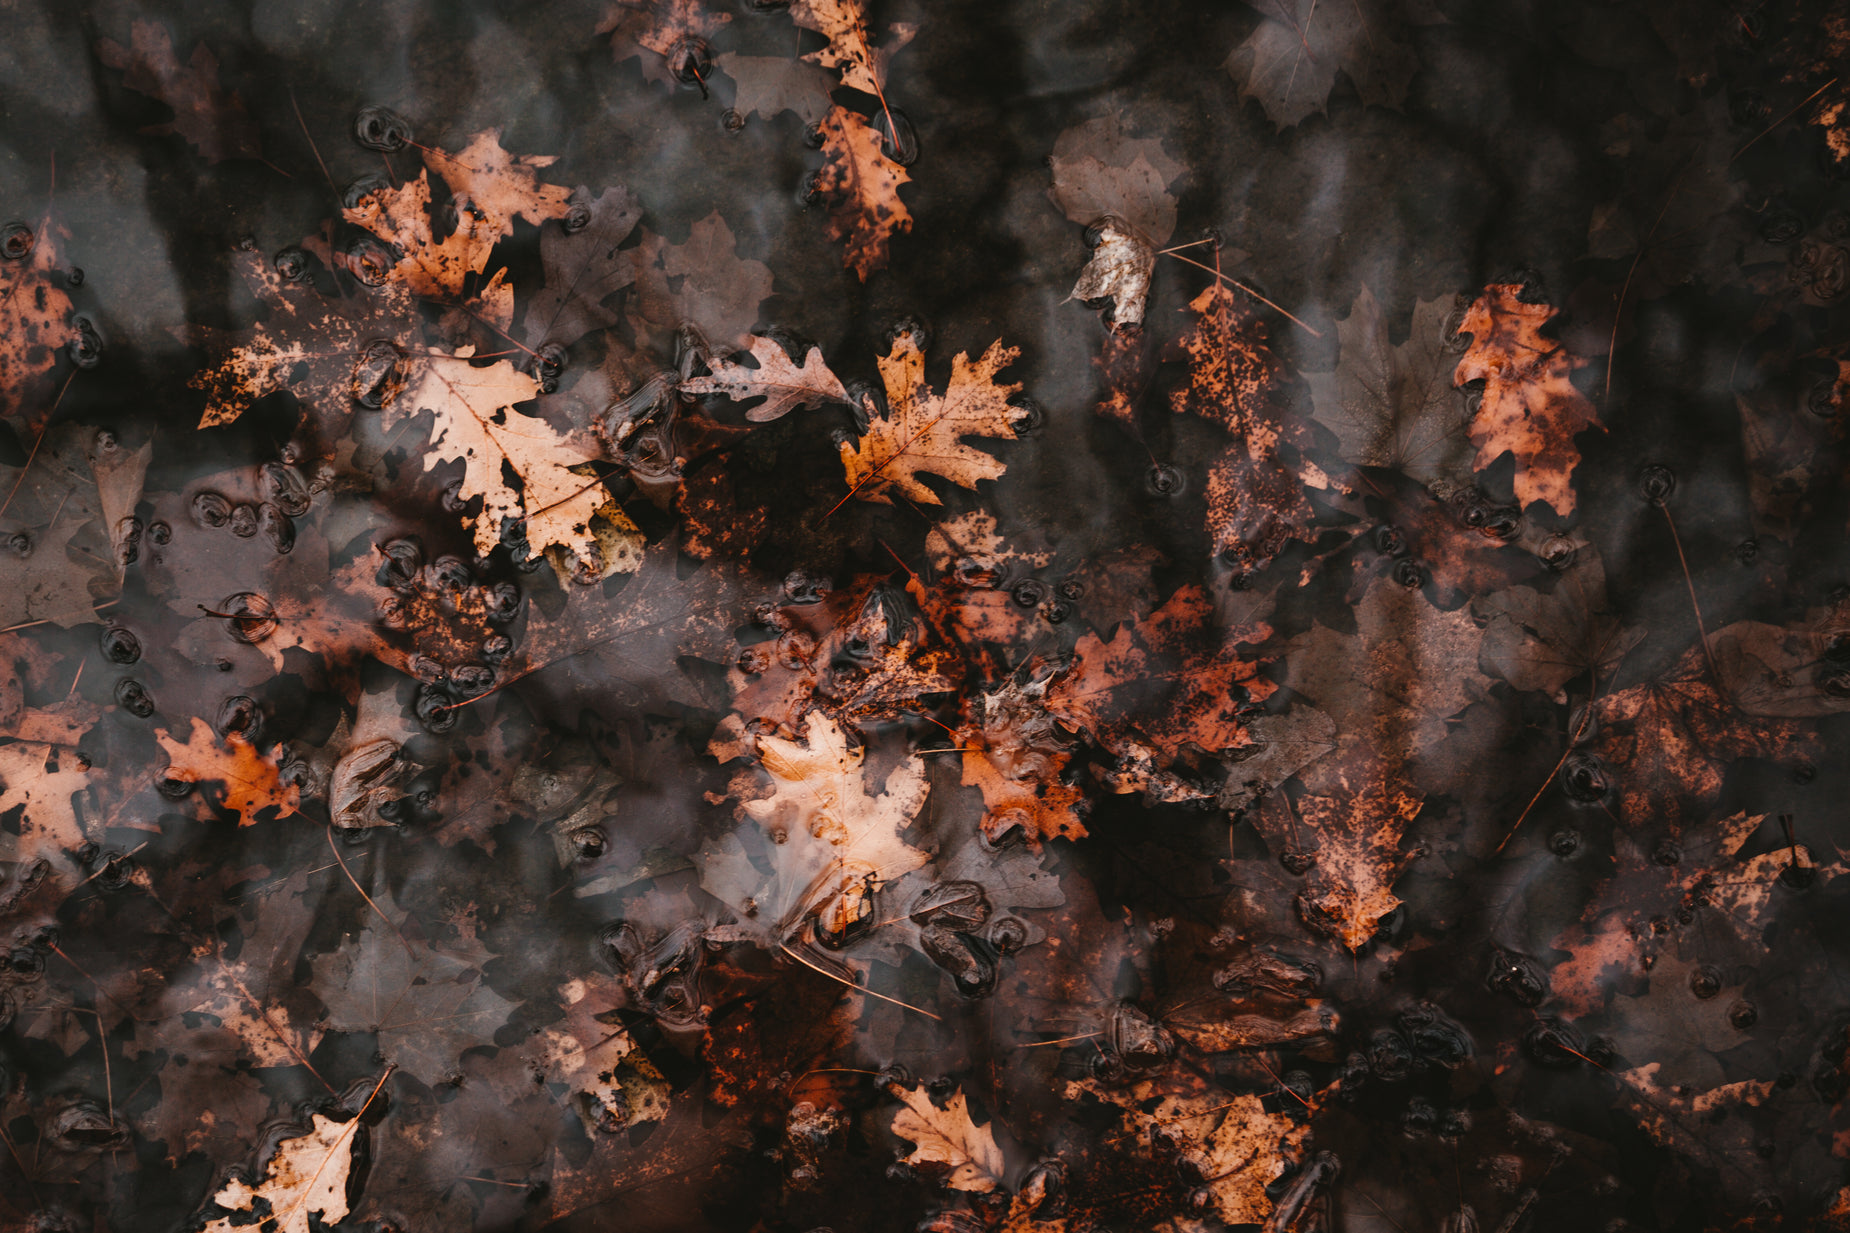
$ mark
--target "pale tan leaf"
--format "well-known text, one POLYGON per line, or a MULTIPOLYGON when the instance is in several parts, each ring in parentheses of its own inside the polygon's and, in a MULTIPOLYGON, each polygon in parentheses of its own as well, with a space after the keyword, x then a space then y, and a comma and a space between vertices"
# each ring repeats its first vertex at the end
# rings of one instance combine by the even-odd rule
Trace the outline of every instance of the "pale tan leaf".
POLYGON ((792 362, 781 344, 773 339, 755 335, 748 350, 758 364, 751 368, 728 359, 717 359, 710 364, 711 375, 684 380, 680 388, 685 392, 699 394, 719 393, 739 402, 761 397, 766 400, 748 410, 745 418, 758 423, 779 419, 790 411, 803 407, 812 407, 826 401, 849 402, 848 395, 837 376, 827 368, 819 348, 811 346, 800 368, 792 362))
POLYGON ((914 1149, 903 1161, 909 1165, 946 1166, 945 1186, 962 1191, 985 1192, 996 1190, 1006 1166, 989 1124, 974 1126, 965 1095, 958 1090, 939 1108, 923 1085, 912 1089, 893 1082, 887 1090, 905 1104, 892 1123, 894 1134, 915 1144, 914 1149))

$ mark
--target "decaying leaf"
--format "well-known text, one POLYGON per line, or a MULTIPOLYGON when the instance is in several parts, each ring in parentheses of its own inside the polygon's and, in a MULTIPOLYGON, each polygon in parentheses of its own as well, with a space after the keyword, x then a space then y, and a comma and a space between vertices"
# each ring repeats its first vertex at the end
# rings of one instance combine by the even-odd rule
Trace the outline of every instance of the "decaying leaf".
POLYGON ((957 1090, 939 1105, 924 1086, 908 1087, 893 1082, 886 1089, 904 1104, 891 1125, 894 1134, 915 1144, 904 1162, 932 1175, 943 1174, 942 1183, 950 1189, 978 1192, 994 1191, 1001 1182, 1005 1163, 990 1125, 974 1125, 965 1095, 957 1090))
POLYGON ((222 784, 222 807, 238 813, 241 826, 256 825, 272 809, 278 817, 296 813, 300 804, 299 786, 282 781, 280 765, 234 732, 221 739, 204 719, 193 717, 188 738, 184 743, 165 732, 156 736, 169 758, 167 777, 181 782, 222 784))
POLYGON ((587 474, 593 451, 563 436, 543 420, 514 411, 514 404, 535 398, 539 383, 504 359, 484 367, 471 364, 472 346, 453 354, 432 353, 417 366, 413 381, 387 408, 387 426, 426 411, 435 417, 424 468, 444 462, 463 462, 462 497, 482 497, 483 509, 473 518, 475 546, 485 555, 502 542, 509 523, 523 524, 526 541, 538 552, 557 545, 595 573, 632 569, 641 558, 641 534, 611 500, 595 474, 587 474), (617 532, 602 542, 594 524, 600 518, 617 532), (509 483, 509 472, 520 481, 517 489, 509 483))
POLYGON ((1645 636, 1644 629, 1626 625, 1608 603, 1604 564, 1591 546, 1581 550, 1547 591, 1521 585, 1486 597, 1472 605, 1478 617, 1488 619, 1479 656, 1484 669, 1518 688, 1554 694, 1583 673, 1591 673, 1596 682, 1607 679, 1622 657, 1645 636))
POLYGON ((794 364, 782 344, 773 338, 753 336, 748 352, 756 362, 751 368, 728 359, 717 359, 710 363, 710 375, 688 379, 680 384, 683 391, 696 394, 720 393, 740 403, 764 398, 746 411, 746 418, 756 423, 777 420, 790 411, 831 401, 847 404, 850 400, 839 379, 826 367, 819 347, 811 346, 800 367, 794 364))
POLYGON ((924 380, 924 360, 916 334, 904 330, 894 339, 891 352, 878 362, 889 406, 887 416, 870 415, 867 431, 856 443, 843 442, 841 452, 851 497, 891 505, 894 493, 924 505, 941 505, 941 499, 918 477, 935 474, 972 490, 980 480, 997 478, 1007 470, 1003 462, 961 441, 963 437, 1015 438, 1015 424, 1028 413, 1008 401, 1022 387, 995 381, 996 374, 1019 356, 1019 350, 995 341, 974 364, 962 351, 953 360, 951 378, 942 394, 934 393, 924 380))
POLYGON ((806 744, 769 736, 758 738, 759 758, 772 783, 770 795, 745 800, 741 808, 758 826, 703 846, 698 859, 704 888, 739 914, 748 929, 774 945, 790 941, 815 920, 815 928, 837 938, 863 926, 872 912, 872 893, 879 886, 927 863, 927 854, 906 844, 900 837, 924 802, 927 790, 923 760, 914 755, 889 772, 876 795, 860 749, 850 749, 839 726, 818 712, 806 724, 806 744), (755 866, 754 855, 769 862, 768 875, 755 866))
POLYGON ((573 195, 587 199, 574 202, 564 217, 541 224, 541 255, 545 277, 545 287, 530 300, 521 324, 529 345, 537 348, 550 341, 567 346, 593 331, 615 325, 620 319, 618 313, 603 306, 605 300, 633 282, 636 276, 635 252, 621 248, 644 211, 640 202, 622 186, 609 188, 592 200, 582 188, 573 195), (582 226, 576 212, 583 207, 582 226))
POLYGON ((1227 70, 1241 83, 1243 95, 1258 98, 1270 119, 1281 129, 1296 125, 1313 113, 1322 113, 1339 70, 1347 74, 1365 103, 1399 108, 1419 65, 1412 48, 1394 36, 1401 33, 1397 4, 1390 0, 1359 0, 1349 5, 1320 5, 1311 0, 1253 0, 1263 20, 1226 61, 1227 70))
POLYGON ((214 1194, 209 1202, 223 1213, 204 1223, 202 1233, 231 1233, 259 1222, 274 1228, 277 1233, 309 1233, 315 1223, 332 1224, 345 1219, 358 1178, 354 1171, 356 1151, 365 1129, 357 1116, 340 1121, 314 1112, 308 1133, 281 1140, 263 1166, 264 1175, 256 1187, 234 1177, 214 1194))
POLYGON ((1189 304, 1197 321, 1171 348, 1172 356, 1189 363, 1189 380, 1170 392, 1171 409, 1180 414, 1192 414, 1223 427, 1233 440, 1208 469, 1209 529, 1214 553, 1234 553, 1247 568, 1256 568, 1275 556, 1292 539, 1309 538, 1313 514, 1303 488, 1328 486, 1323 473, 1302 454, 1309 444, 1307 426, 1295 412, 1288 374, 1267 346, 1265 325, 1240 302, 1232 288, 1216 280, 1189 304))
POLYGON ((448 300, 463 299, 467 279, 484 272, 495 244, 512 233, 516 218, 534 224, 568 215, 572 190, 538 182, 538 172, 555 161, 553 156, 512 156, 499 145, 499 129, 489 129, 475 135, 459 154, 452 155, 434 147, 422 152, 427 170, 401 187, 378 187, 343 212, 347 221, 364 228, 391 246, 397 260, 380 274, 404 285, 416 295, 448 300), (449 188, 455 204, 455 228, 438 240, 428 172, 435 170, 449 188))
POLYGON ((123 72, 123 85, 172 107, 175 119, 140 130, 151 135, 181 135, 212 164, 234 158, 261 159, 260 134, 239 93, 225 93, 220 84, 218 59, 202 41, 196 45, 186 67, 175 57, 170 34, 162 24, 136 20, 131 27, 131 46, 126 48, 110 39, 99 40, 95 50, 105 65, 123 72))
POLYGON ((642 241, 633 252, 636 269, 636 299, 626 310, 641 346, 673 354, 675 337, 683 325, 693 325, 705 343, 723 353, 747 348, 763 302, 773 292, 770 268, 756 260, 738 256, 733 232, 717 211, 691 225, 687 242, 671 246, 665 237, 644 231, 642 241))
POLYGON ((1167 155, 1160 140, 1129 137, 1115 113, 1063 131, 1049 160, 1054 180, 1049 196, 1069 219, 1089 228, 1097 237, 1092 256, 1069 297, 1085 301, 1113 299, 1112 323, 1117 326, 1134 326, 1141 322, 1157 249, 1167 243, 1175 228, 1175 201, 1167 186, 1183 173, 1184 166, 1167 155))
POLYGON ((35 454, 21 467, 0 466, 0 488, 6 495, 0 517, 0 541, 10 548, 6 586, 0 588, 0 623, 9 626, 42 620, 65 626, 96 620, 95 607, 120 592, 127 566, 139 555, 144 528, 135 515, 152 455, 151 442, 131 451, 110 431, 63 422, 45 429, 35 454))
POLYGON ((1473 469, 1482 471, 1508 451, 1516 460, 1515 493, 1522 506, 1541 500, 1562 515, 1572 514, 1576 506, 1571 477, 1581 458, 1573 437, 1588 428, 1603 428, 1593 406, 1572 382, 1571 375, 1590 361, 1569 353, 1559 341, 1542 335, 1541 328, 1559 313, 1547 304, 1523 302, 1520 284, 1492 284, 1468 309, 1457 332, 1472 335, 1472 343, 1459 361, 1453 377, 1455 386, 1482 379, 1485 383, 1481 401, 1470 422, 1470 437, 1478 449, 1473 469))
POLYGON ((49 213, 33 223, 17 223, 7 236, 11 247, 24 250, 0 264, 0 417, 18 416, 27 431, 39 432, 48 416, 55 388, 46 388, 65 348, 80 336, 72 320, 73 305, 64 285, 52 218, 49 213))
POLYGON ((1054 677, 1043 671, 1022 682, 1011 679, 999 689, 981 696, 980 707, 971 705, 974 722, 957 732, 957 743, 963 747, 962 783, 980 789, 986 809, 980 825, 991 841, 1000 841, 1017 827, 1032 845, 1053 838, 1076 840, 1087 834, 1081 816, 1085 807, 1085 792, 1066 778, 1072 752, 1056 731, 1054 718, 1045 707, 1045 695, 1054 677))
POLYGON ((1388 323, 1371 291, 1364 285, 1347 318, 1338 323, 1341 359, 1335 372, 1306 374, 1315 402, 1315 418, 1336 432, 1342 459, 1354 465, 1395 469, 1424 485, 1456 480, 1468 474, 1466 405, 1452 385, 1456 348, 1447 324, 1454 305, 1444 300, 1420 301, 1415 305, 1409 337, 1397 346, 1391 342, 1388 323))
POLYGON ((640 56, 644 78, 674 88, 693 55, 693 44, 701 45, 732 18, 730 14, 710 12, 699 0, 618 0, 607 8, 595 32, 600 35, 609 34, 613 59, 619 63, 640 56))
POLYGON ((899 188, 911 180, 905 168, 887 157, 881 135, 862 115, 837 106, 819 124, 825 161, 814 177, 813 192, 826 204, 830 237, 844 244, 843 263, 864 282, 871 273, 888 265, 888 249, 894 237, 912 230, 912 215, 899 196, 899 188))
POLYGON ((872 46, 862 0, 793 0, 790 9, 792 20, 799 26, 819 32, 828 40, 828 47, 804 56, 824 68, 841 70, 842 85, 881 97, 889 59, 914 36, 916 27, 908 23, 896 23, 890 27, 887 45, 877 49, 872 46))
POLYGON ((769 120, 786 111, 794 112, 807 125, 822 119, 831 107, 829 92, 834 83, 827 73, 805 60, 774 56, 750 56, 729 52, 715 58, 715 65, 738 85, 734 106, 741 114, 755 114, 769 120))

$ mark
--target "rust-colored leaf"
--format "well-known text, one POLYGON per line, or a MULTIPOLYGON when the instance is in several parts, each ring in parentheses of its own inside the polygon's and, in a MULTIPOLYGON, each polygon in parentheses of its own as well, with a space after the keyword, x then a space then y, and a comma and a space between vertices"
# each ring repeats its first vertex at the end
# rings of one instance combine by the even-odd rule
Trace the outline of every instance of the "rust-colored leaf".
POLYGON ((911 231, 912 215, 899 196, 899 188, 911 180, 904 167, 885 156, 881 135, 863 116, 837 106, 819 124, 825 161, 814 177, 814 191, 827 207, 829 236, 844 244, 843 264, 864 282, 872 272, 887 267, 893 237, 911 231))
POLYGON ((185 742, 167 733, 157 733, 157 740, 169 757, 168 778, 185 782, 222 784, 221 806, 238 814, 242 826, 256 825, 270 809, 282 817, 297 812, 300 802, 300 787, 282 780, 278 762, 235 734, 220 739, 205 720, 195 717, 185 742))

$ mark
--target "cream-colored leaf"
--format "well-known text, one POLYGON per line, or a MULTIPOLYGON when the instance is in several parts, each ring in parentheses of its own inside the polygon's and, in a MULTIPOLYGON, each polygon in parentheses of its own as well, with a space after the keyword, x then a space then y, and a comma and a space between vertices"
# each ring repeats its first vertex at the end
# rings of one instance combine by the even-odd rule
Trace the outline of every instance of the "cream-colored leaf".
POLYGON ((1068 298, 1083 301, 1111 298, 1114 305, 1110 320, 1114 325, 1127 326, 1141 323, 1155 262, 1155 254, 1151 245, 1130 228, 1111 217, 1099 225, 1099 241, 1068 298))
POLYGON ((387 407, 387 426, 423 410, 436 416, 425 469, 444 461, 461 461, 465 467, 461 496, 465 499, 480 496, 485 504, 473 523, 476 547, 485 555, 501 543, 501 530, 506 520, 525 521, 527 541, 535 551, 560 546, 585 566, 603 572, 609 565, 592 520, 602 516, 624 534, 618 548, 640 562, 642 535, 609 500, 601 483, 583 470, 591 452, 575 445, 543 420, 514 411, 514 404, 536 397, 539 383, 504 359, 484 368, 468 363, 474 348, 465 348, 452 355, 433 354, 419 365, 411 385, 387 407), (522 482, 518 491, 506 481, 504 470, 510 467, 522 482))
POLYGON ((932 1100, 925 1087, 907 1088, 896 1083, 888 1085, 888 1091, 906 1106, 897 1114, 891 1127, 896 1135, 913 1143, 915 1148, 903 1161, 911 1165, 948 1166, 944 1184, 953 1189, 985 1193, 998 1187, 1005 1165, 989 1124, 974 1126, 964 1094, 957 1090, 940 1109, 932 1100))
MULTIPOLYGON (((266 1164, 264 1180, 255 1189, 235 1177, 213 1196, 212 1203, 232 1213, 254 1213, 257 1199, 266 1200, 269 1214, 261 1226, 276 1233, 310 1233, 312 1215, 324 1226, 336 1224, 348 1215, 347 1190, 353 1164, 353 1143, 360 1124, 357 1118, 340 1123, 320 1114, 313 1114, 310 1133, 282 1141, 266 1164)), ((259 1223, 250 1216, 224 1215, 207 1223, 201 1233, 237 1233, 259 1223)))
POLYGON ((792 362, 781 344, 773 339, 754 335, 748 351, 758 364, 749 368, 728 358, 715 360, 710 364, 711 374, 682 382, 682 391, 697 394, 720 393, 738 402, 761 397, 766 400, 747 411, 746 418, 757 423, 776 420, 795 408, 812 407, 826 401, 849 402, 846 390, 834 373, 827 368, 819 347, 811 346, 800 368, 792 362))

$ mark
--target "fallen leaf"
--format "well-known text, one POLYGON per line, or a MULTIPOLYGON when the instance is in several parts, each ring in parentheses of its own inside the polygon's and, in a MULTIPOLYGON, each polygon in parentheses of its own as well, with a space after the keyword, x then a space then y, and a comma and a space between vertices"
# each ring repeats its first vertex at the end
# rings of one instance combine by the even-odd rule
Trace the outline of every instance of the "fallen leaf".
POLYGON ((715 58, 715 65, 738 85, 733 108, 743 115, 755 114, 769 120, 786 111, 794 112, 806 124, 814 124, 826 114, 832 105, 829 96, 833 81, 824 71, 807 61, 777 56, 750 56, 729 52, 715 58))
POLYGON ((1347 318, 1338 323, 1340 365, 1333 372, 1306 374, 1315 402, 1315 418, 1338 434, 1340 458, 1354 465, 1394 469, 1423 484, 1458 480, 1468 474, 1466 405, 1451 383, 1456 351, 1464 342, 1447 329, 1453 304, 1445 300, 1417 301, 1407 341, 1393 345, 1388 323, 1371 291, 1364 285, 1347 318))
MULTIPOLYGON (((549 341, 568 346, 590 332, 615 325, 621 318, 617 312, 603 306, 606 299, 632 283, 637 275, 633 251, 621 248, 643 213, 643 206, 626 188, 608 188, 595 199, 574 202, 564 217, 542 222, 540 247, 545 280, 544 288, 529 301, 521 328, 529 344, 537 349, 549 341), (583 206, 583 223, 579 224, 578 208, 583 206)), ((574 196, 589 197, 582 188, 574 196)))
POLYGON ((890 58, 913 37, 917 27, 906 23, 895 23, 889 29, 890 39, 884 47, 876 49, 871 45, 862 0, 794 0, 789 7, 792 19, 798 26, 820 32, 828 41, 828 47, 802 57, 828 69, 840 69, 842 85, 884 98, 882 88, 890 58))
POLYGON ((864 282, 871 273, 888 265, 888 249, 895 236, 911 231, 913 219, 897 190, 911 179, 903 166, 886 157, 881 134, 862 116, 839 106, 832 109, 819 124, 825 161, 814 177, 813 192, 827 207, 830 238, 844 243, 844 264, 864 282))
POLYGON ((25 231, 9 231, 9 245, 31 245, 16 258, 0 262, 0 417, 20 416, 20 424, 27 432, 42 432, 51 404, 48 378, 55 371, 67 345, 80 336, 72 320, 73 305, 66 290, 50 212, 34 224, 14 224, 25 231))
POLYGON ((1572 564, 1556 578, 1548 591, 1520 585, 1482 598, 1471 605, 1476 616, 1487 621, 1479 658, 1484 670, 1509 682, 1514 688, 1556 694, 1571 681, 1587 673, 1595 684, 1608 680, 1620 660, 1646 635, 1642 627, 1627 625, 1609 605, 1604 564, 1592 546, 1579 549, 1572 564))
POLYGON ((464 463, 461 498, 482 497, 483 508, 473 519, 475 546, 485 556, 500 544, 509 521, 524 525, 526 541, 538 552, 557 545, 598 575, 610 568, 631 569, 641 560, 642 534, 614 505, 595 474, 587 474, 592 452, 564 437, 543 420, 514 411, 514 404, 535 398, 539 382, 504 359, 487 366, 471 364, 472 347, 453 354, 432 353, 419 363, 405 391, 385 408, 387 428, 427 410, 435 417, 424 469, 446 462, 464 463), (614 560, 601 546, 592 521, 597 517, 611 523, 618 533, 614 560), (521 484, 517 491, 507 480, 510 470, 521 484))
POLYGON ((730 14, 710 12, 699 0, 619 0, 607 7, 595 33, 609 35, 613 60, 618 63, 639 56, 645 80, 659 82, 673 89, 680 83, 674 58, 678 46, 704 42, 731 20, 730 14))
POLYGON ((183 137, 212 164, 235 158, 262 159, 259 131, 240 94, 224 92, 220 85, 218 60, 203 42, 196 44, 187 66, 181 66, 174 53, 170 34, 163 25, 137 20, 131 26, 131 46, 126 48, 110 39, 97 40, 96 53, 105 65, 123 71, 123 85, 168 105, 175 113, 173 120, 141 129, 144 134, 159 135, 175 134, 183 137))
POLYGON ((907 330, 894 339, 890 354, 878 361, 888 403, 887 416, 870 415, 867 431, 854 443, 842 442, 841 453, 851 497, 891 505, 895 493, 921 504, 939 506, 941 500, 918 476, 931 473, 973 490, 980 480, 997 478, 1006 471, 1006 464, 960 440, 967 436, 1014 439, 1016 423, 1027 413, 1008 401, 1022 387, 996 382, 995 375, 1019 356, 1019 350, 995 341, 975 364, 961 351, 953 360, 951 378, 943 394, 935 394, 924 381, 924 360, 915 335, 907 330))
POLYGON ((912 1087, 890 1082, 886 1090, 905 1105, 892 1121, 892 1133, 915 1144, 912 1152, 903 1158, 905 1164, 927 1167, 923 1170, 933 1177, 943 1173, 942 1184, 951 1189, 976 1192, 991 1192, 1000 1185, 1005 1165, 990 1125, 977 1126, 973 1122, 964 1093, 956 1091, 939 1106, 924 1086, 912 1087))
POLYGON ((1453 375, 1455 386, 1484 379, 1482 400, 1470 421, 1470 436, 1477 449, 1473 469, 1483 471, 1508 451, 1516 460, 1515 491, 1519 505, 1542 501, 1564 516, 1576 509, 1571 477, 1581 458, 1573 437, 1588 428, 1602 428, 1593 405, 1571 382, 1571 374, 1590 361, 1568 353, 1561 342, 1544 336, 1540 331, 1559 311, 1545 304, 1523 303, 1521 284, 1492 284, 1468 309, 1457 332, 1473 336, 1453 375))
POLYGON ((710 375, 682 381, 681 391, 697 394, 722 394, 738 403, 764 398, 746 411, 746 419, 757 423, 779 419, 790 411, 827 402, 851 402, 839 379, 827 368, 819 347, 811 346, 800 367, 794 364, 782 344, 772 338, 753 336, 748 352, 757 363, 751 368, 723 357, 709 362, 710 375))
POLYGON ((234 1233, 260 1219, 280 1233, 310 1233, 314 1221, 330 1225, 342 1221, 349 1212, 349 1192, 354 1186, 354 1161, 362 1146, 365 1131, 357 1115, 341 1122, 319 1113, 312 1113, 308 1133, 281 1139, 263 1165, 263 1177, 255 1188, 235 1177, 213 1194, 209 1203, 226 1214, 209 1219, 202 1227, 202 1233, 234 1233))
POLYGON ((13 626, 43 619, 65 627, 97 620, 96 607, 120 593, 127 565, 140 553, 144 527, 133 515, 141 499, 152 443, 130 451, 113 432, 62 422, 46 429, 23 468, 0 466, 0 490, 7 494, 0 517, 0 534, 9 549, 8 585, 0 589, 0 625, 13 626))
POLYGON ((218 783, 222 785, 221 807, 238 813, 241 826, 255 826, 273 808, 281 818, 298 812, 300 801, 299 786, 283 782, 279 764, 234 733, 221 740, 206 721, 194 716, 188 738, 184 743, 165 731, 156 734, 156 738, 171 760, 166 773, 170 779, 193 783, 218 783))
POLYGON ((1252 5, 1264 19, 1228 58, 1226 68, 1241 85, 1242 96, 1257 98, 1274 124, 1281 130, 1297 124, 1313 113, 1322 113, 1339 69, 1349 77, 1365 104, 1398 108, 1405 100, 1409 85, 1420 65, 1412 47, 1394 37, 1400 32, 1395 5, 1384 0, 1357 0, 1351 5, 1317 5, 1314 0, 1253 0, 1252 5))
POLYGON ((717 211, 694 223, 684 244, 671 246, 664 237, 644 230, 642 241, 633 253, 636 271, 636 294, 626 311, 642 348, 675 353, 674 338, 685 323, 696 327, 704 343, 724 353, 749 347, 762 302, 772 294, 773 279, 763 262, 738 257, 734 235, 717 211))

